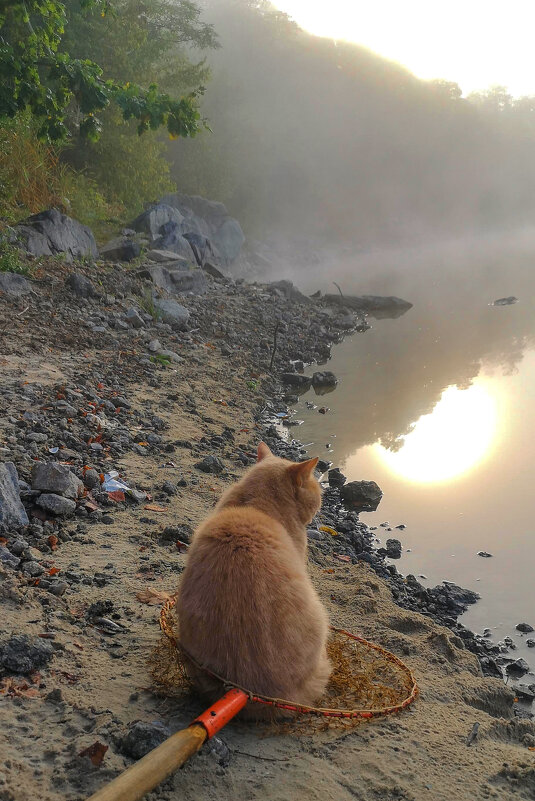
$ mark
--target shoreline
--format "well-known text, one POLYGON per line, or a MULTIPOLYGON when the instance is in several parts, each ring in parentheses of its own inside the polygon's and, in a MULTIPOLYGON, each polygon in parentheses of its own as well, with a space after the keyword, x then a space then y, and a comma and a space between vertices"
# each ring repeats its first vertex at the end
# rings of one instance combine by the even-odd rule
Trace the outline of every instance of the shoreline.
MULTIPOLYGON (((0 308, 7 323, 2 342, 0 460, 16 463, 23 499, 31 518, 30 526, 5 532, 0 569, 0 605, 5 623, 0 639, 0 701, 7 742, 0 777, 1 801, 82 800, 142 754, 140 749, 186 724, 199 710, 199 701, 161 698, 151 690, 146 660, 159 641, 157 620, 163 594, 174 591, 187 557, 188 538, 223 490, 255 459, 254 448, 262 437, 282 455, 303 459, 304 447, 280 439, 272 415, 285 410, 284 391, 269 370, 273 327, 277 318, 283 323, 275 365, 278 374, 299 356, 308 362, 326 359, 332 342, 345 336, 347 321, 285 296, 280 288, 222 280, 209 282, 205 294, 177 297, 190 314, 186 327, 154 320, 142 304, 148 284, 122 266, 67 266, 50 261, 25 297, 0 297, 0 308), (86 494, 75 502, 76 511, 62 518, 43 511, 42 491, 31 487, 35 460, 68 462, 68 470, 84 483, 86 494), (142 500, 108 496, 97 477, 114 469, 129 488, 145 495, 142 500), (64 282, 70 272, 80 272, 91 282, 97 296, 81 297, 64 282), (84 751, 98 741, 106 751, 95 765, 84 751), (31 640, 6 656, 6 646, 22 633, 31 640), (138 595, 151 590, 154 602, 141 601, 138 595)), ((363 801, 398 798, 408 801, 498 798, 515 787, 519 798, 531 798, 535 724, 514 718, 513 692, 496 679, 483 677, 477 660, 459 635, 393 599, 392 589, 414 604, 418 592, 375 557, 368 528, 342 509, 335 490, 325 492, 322 519, 338 531, 340 537, 309 542, 309 571, 333 622, 380 642, 414 668, 422 693, 413 710, 341 735, 336 729, 299 736, 258 736, 256 729, 235 725, 223 731, 230 762, 208 748, 151 796, 159 801, 180 796, 205 797, 208 782, 219 799, 325 798, 347 801, 357 793, 363 801), (480 724, 480 738, 469 750, 464 742, 476 719, 480 724), (335 550, 352 550, 349 562, 334 558, 335 550), (356 558, 356 542, 372 560, 356 558)))

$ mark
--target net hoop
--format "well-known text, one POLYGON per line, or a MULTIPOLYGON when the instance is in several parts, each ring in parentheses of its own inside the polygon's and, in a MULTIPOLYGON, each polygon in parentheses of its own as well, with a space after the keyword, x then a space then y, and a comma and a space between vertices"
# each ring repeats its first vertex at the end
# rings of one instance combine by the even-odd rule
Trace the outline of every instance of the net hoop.
POLYGON ((237 689, 247 694, 251 702, 262 704, 302 715, 311 715, 329 718, 370 720, 376 718, 384 717, 400 712, 410 706, 417 698, 419 694, 419 688, 411 670, 401 659, 382 647, 344 629, 330 626, 330 630, 349 639, 353 640, 381 654, 384 658, 397 666, 406 677, 409 694, 399 703, 389 706, 370 709, 341 709, 309 706, 296 704, 288 700, 257 695, 249 690, 231 682, 215 673, 205 666, 200 664, 185 650, 176 637, 172 626, 168 618, 176 602, 176 597, 168 599, 161 610, 159 620, 161 630, 178 652, 182 652, 195 667, 215 679, 221 682, 226 689, 237 689))

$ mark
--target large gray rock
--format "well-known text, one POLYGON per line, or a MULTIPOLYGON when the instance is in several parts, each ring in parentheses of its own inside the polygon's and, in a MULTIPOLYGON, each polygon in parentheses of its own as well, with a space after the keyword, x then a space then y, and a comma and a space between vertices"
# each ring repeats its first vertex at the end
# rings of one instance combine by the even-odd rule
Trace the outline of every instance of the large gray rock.
POLYGON ((201 235, 209 239, 224 265, 229 264, 237 258, 244 243, 245 239, 242 229, 237 220, 230 216, 225 206, 220 202, 208 200, 199 196, 190 196, 179 193, 173 193, 162 198, 162 202, 178 210, 184 218, 182 224, 182 232, 201 235))
POLYGON ((20 499, 20 487, 16 468, 12 462, 7 462, 0 465, 0 528, 19 528, 29 524, 28 517, 20 499))
POLYGON ((189 264, 195 264, 196 261, 194 253, 188 241, 184 238, 182 228, 183 227, 171 222, 167 225, 163 226, 163 232, 161 236, 153 242, 155 250, 160 250, 169 251, 174 253, 189 264))
POLYGON ((128 262, 133 260, 139 256, 141 252, 141 245, 128 237, 121 236, 111 240, 100 249, 100 259, 107 261, 121 261, 128 262))
POLYGON ((64 253, 69 262, 74 258, 97 257, 98 251, 94 237, 90 229, 55 209, 51 209, 29 217, 14 228, 16 238, 26 251, 36 256, 49 256, 64 253))
POLYGON ((354 511, 375 511, 380 503, 383 493, 375 481, 354 481, 348 483, 341 487, 340 492, 341 498, 346 507, 354 511))
POLYGON ((192 294, 199 295, 204 294, 208 285, 208 281, 204 272, 199 269, 190 270, 176 269, 172 269, 158 265, 153 266, 147 266, 137 273, 140 277, 151 280, 155 285, 171 294, 192 294))
POLYGON ((68 516, 74 513, 76 506, 75 501, 63 496, 50 493, 42 493, 37 499, 36 504, 46 511, 58 516, 68 516))
POLYGON ((77 498, 83 491, 83 484, 74 473, 71 472, 68 466, 53 462, 37 462, 32 466, 31 481, 31 485, 32 489, 60 495, 73 499, 77 498))
POLYGON ((178 209, 164 203, 160 203, 155 205, 143 212, 131 223, 131 227, 136 231, 148 234, 152 242, 159 238, 162 233, 162 227, 170 222, 174 222, 180 226, 185 219, 178 209))
POLYGON ((21 274, 6 272, 0 272, 0 293, 4 293, 10 296, 18 296, 27 294, 31 291, 31 287, 28 281, 21 274))
POLYGON ((376 296, 372 295, 352 296, 342 296, 339 294, 327 294, 322 297, 323 302, 329 305, 341 306, 353 310, 367 313, 378 319, 385 318, 396 318, 404 314, 411 308, 413 304, 409 302, 394 296, 376 296))
POLYGON ((161 318, 164 323, 181 328, 185 328, 189 319, 189 312, 185 307, 173 300, 158 298, 154 300, 154 305, 161 318))
POLYGON ((168 267, 174 269, 189 269, 190 263, 185 259, 180 257, 172 251, 153 249, 145 252, 145 257, 151 261, 164 264, 168 267))
POLYGON ((183 237, 187 240, 191 247, 197 264, 202 268, 207 261, 220 261, 220 257, 209 238, 201 234, 189 232, 186 232, 183 237))

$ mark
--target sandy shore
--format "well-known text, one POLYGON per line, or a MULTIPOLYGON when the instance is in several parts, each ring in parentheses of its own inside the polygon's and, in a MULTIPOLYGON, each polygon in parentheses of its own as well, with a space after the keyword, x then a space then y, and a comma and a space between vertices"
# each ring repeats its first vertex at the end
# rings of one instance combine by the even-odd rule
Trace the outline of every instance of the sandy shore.
MULTIPOLYGON (((188 553, 175 542, 187 539, 190 531, 212 507, 220 492, 242 473, 263 430, 254 414, 274 386, 266 368, 269 354, 259 309, 279 308, 266 291, 214 285, 207 297, 180 299, 192 314, 189 334, 153 327, 148 320, 140 331, 117 327, 95 332, 98 313, 119 318, 138 295, 125 270, 120 293, 116 274, 109 274, 102 299, 84 303, 64 289, 60 267, 49 270, 28 298, 0 298, 0 308, 8 321, 0 348, 2 354, 0 443, 3 461, 13 460, 22 480, 28 480, 34 459, 51 460, 48 449, 63 440, 75 473, 89 461, 100 472, 116 468, 127 483, 152 496, 139 504, 96 500, 96 509, 53 523, 34 517, 30 530, 6 534, 8 550, 16 538, 25 539, 33 561, 44 569, 37 577, 8 563, 0 567, 1 646, 20 633, 41 639, 50 652, 39 669, 22 675, 4 666, 0 698, 1 732, 0 801, 84 799, 132 762, 125 754, 124 737, 138 720, 176 731, 201 710, 194 697, 181 702, 154 694, 146 660, 159 639, 158 606, 141 603, 136 595, 145 588, 174 592, 188 553), (86 435, 88 404, 94 395, 111 402, 120 395, 129 405, 121 424, 131 438, 112 446, 116 433, 101 435, 102 451, 91 447, 86 435), (149 361, 146 344, 155 338, 182 358, 182 362, 149 361), (224 464, 224 472, 205 474, 194 466, 212 453, 224 464), (55 412, 62 394, 78 409, 75 421, 55 412), (97 742, 108 748, 98 766, 81 753, 97 742), (57 537, 58 543, 46 549, 49 536, 57 537), (50 589, 62 581, 66 586, 56 593, 50 589), (103 617, 117 626, 106 631, 103 617), (38 443, 29 433, 45 433, 38 443)), ((311 543, 310 569, 333 622, 382 644, 410 664, 421 688, 421 697, 410 711, 347 731, 334 728, 289 734, 269 733, 245 724, 233 724, 222 732, 223 752, 206 748, 181 771, 150 795, 152 799, 271 799, 452 800, 535 798, 535 724, 513 718, 513 694, 499 679, 483 678, 478 660, 451 631, 394 603, 389 587, 365 563, 343 564, 311 543), (477 740, 469 747, 465 741, 475 722, 480 726, 477 740)), ((97 414, 110 421, 114 415, 105 405, 97 414)), ((294 320, 288 319, 288 342, 292 341, 294 320)))

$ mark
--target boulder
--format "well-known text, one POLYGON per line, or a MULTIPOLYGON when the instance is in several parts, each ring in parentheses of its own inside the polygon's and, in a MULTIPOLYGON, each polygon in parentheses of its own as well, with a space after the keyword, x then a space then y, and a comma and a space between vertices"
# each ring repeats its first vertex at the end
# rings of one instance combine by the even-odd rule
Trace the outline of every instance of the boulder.
POLYGON ((505 670, 508 674, 519 677, 524 675, 529 672, 530 668, 529 664, 522 658, 520 658, 505 666, 505 670))
POLYGON ((77 498, 83 491, 83 484, 71 470, 67 466, 54 462, 37 462, 32 466, 31 481, 32 490, 38 490, 49 493, 53 493, 73 499, 77 498))
POLYGON ((79 273, 71 273, 67 278, 65 282, 66 286, 74 292, 78 296, 84 298, 99 297, 99 294, 90 280, 86 277, 79 273))
POLYGON ((20 528, 29 524, 28 517, 20 499, 20 489, 17 471, 15 465, 11 462, 0 464, 0 529, 20 528))
POLYGON ((16 297, 22 295, 27 294, 31 291, 31 287, 28 281, 20 274, 8 272, 0 272, 0 293, 4 293, 7 295, 16 297))
POLYGON ((145 256, 148 260, 159 263, 165 264, 166 267, 176 269, 189 269, 190 263, 187 259, 180 258, 173 251, 154 249, 152 249, 146 252, 145 256))
POLYGON ((159 238, 162 232, 161 230, 164 225, 170 222, 175 222, 179 227, 183 222, 184 218, 178 209, 164 203, 159 203, 142 212, 130 225, 136 232, 142 232, 148 234, 152 242, 159 238))
POLYGON ((192 270, 188 269, 172 269, 158 265, 147 266, 138 272, 139 276, 146 279, 150 279, 155 285, 171 294, 192 294, 199 295, 204 294, 208 285, 208 281, 204 272, 199 269, 192 270))
POLYGON ((153 242, 155 250, 162 250, 174 253, 189 264, 196 264, 196 259, 194 253, 187 239, 183 237, 182 226, 179 226, 175 223, 171 223, 162 227, 163 232, 161 236, 153 242))
POLYGON ((74 513, 76 506, 75 501, 63 496, 50 493, 42 493, 37 499, 36 504, 46 511, 58 516, 68 516, 74 513))
POLYGON ((530 624, 523 622, 516 625, 516 629, 521 632, 524 633, 530 633, 534 631, 534 629, 530 624))
POLYGON ((312 378, 312 386, 316 394, 321 395, 331 392, 335 389, 338 383, 338 380, 333 372, 327 371, 321 372, 314 372, 312 378))
POLYGON ((210 240, 204 235, 192 232, 184 232, 184 237, 189 243, 194 255, 197 264, 202 268, 206 260, 219 261, 219 257, 210 240))
POLYGON ((141 252, 141 247, 139 243, 128 237, 121 236, 111 240, 100 249, 100 258, 105 261, 119 261, 128 262, 133 260, 139 256, 141 252))
POLYGON ((385 318, 396 318, 404 314, 411 308, 413 304, 409 302, 394 296, 376 296, 372 295, 354 296, 342 296, 339 294, 326 294, 322 300, 327 305, 334 306, 339 306, 356 311, 367 313, 378 319, 385 318))
POLYGON ((154 305, 163 322, 179 328, 184 329, 189 319, 189 312, 185 307, 173 300, 158 298, 154 300, 154 305))
POLYGON ((161 202, 169 205, 178 210, 185 217, 182 225, 184 233, 197 234, 208 238, 224 265, 228 265, 236 259, 245 241, 245 238, 239 222, 230 216, 225 206, 220 202, 208 200, 199 196, 190 196, 179 193, 173 193, 162 198, 161 202))
POLYGON ((386 554, 389 558, 396 559, 400 559, 402 552, 402 546, 401 542, 397 539, 393 538, 389 538, 386 542, 386 554))
POLYGON ((380 503, 383 493, 375 481, 353 481, 342 486, 340 492, 342 500, 347 507, 354 511, 375 511, 380 503))
POLYGON ((312 385, 312 377, 301 375, 297 373, 282 373, 281 378, 282 382, 287 385, 293 387, 297 390, 303 392, 308 390, 312 385))
POLYGON ((93 235, 90 229, 55 209, 51 209, 29 217, 14 228, 17 241, 21 243, 25 250, 35 256, 49 256, 64 253, 68 261, 78 258, 89 257, 96 258, 98 254, 96 243, 93 235))
POLYGON ((296 303, 300 303, 304 305, 311 305, 315 302, 311 298, 304 295, 297 289, 291 281, 287 280, 281 280, 276 282, 272 282, 267 286, 268 290, 288 299, 296 303))

